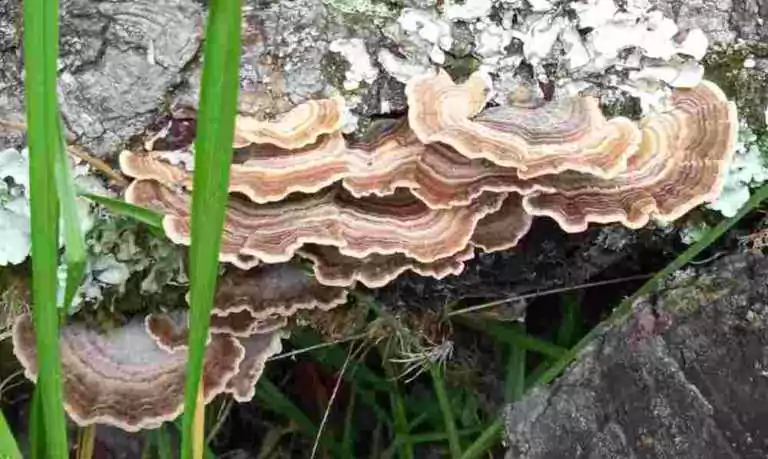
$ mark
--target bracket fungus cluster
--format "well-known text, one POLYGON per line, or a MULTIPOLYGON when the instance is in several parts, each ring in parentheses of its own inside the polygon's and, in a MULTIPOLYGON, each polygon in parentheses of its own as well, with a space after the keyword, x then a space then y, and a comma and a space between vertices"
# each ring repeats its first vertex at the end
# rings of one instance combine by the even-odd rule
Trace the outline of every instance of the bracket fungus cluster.
MULTIPOLYGON (((76 423, 83 426, 97 423, 113 425, 128 431, 155 428, 179 415, 183 409, 184 380, 187 358, 187 313, 183 309, 132 318, 120 327, 105 331, 75 321, 62 327, 59 339, 66 411, 76 423)), ((296 264, 265 265, 244 273, 236 272, 225 274, 216 294, 211 331, 207 344, 203 370, 203 390, 206 403, 221 393, 230 393, 239 402, 253 399, 255 385, 261 374, 268 358, 281 351, 282 328, 288 316, 300 309, 329 309, 346 301, 346 290, 321 285, 297 265, 296 264), (231 314, 237 314, 238 321, 227 321, 231 314)), ((29 315, 20 315, 13 326, 14 351, 28 378, 36 380, 37 372, 34 326, 29 315)))
MULTIPOLYGON (((584 231, 589 223, 619 223, 635 229, 655 220, 670 221, 718 195, 735 145, 737 122, 735 107, 717 86, 706 81, 693 88, 676 90, 669 111, 648 116, 638 122, 621 117, 605 118, 595 98, 583 96, 489 107, 491 82, 478 72, 459 85, 442 71, 412 78, 405 89, 410 109, 406 118, 376 122, 365 138, 350 141, 341 133, 344 103, 340 98, 307 102, 272 123, 238 117, 229 189, 230 195, 219 260, 235 266, 219 281, 205 366, 205 397, 231 391, 237 400, 249 400, 267 357, 280 349, 280 330, 298 309, 329 309, 346 301, 346 289, 359 282, 371 288, 382 287, 406 271, 437 278, 460 273, 476 252, 505 250, 514 247, 528 231, 534 216, 550 216, 567 232, 584 231), (299 266, 298 259, 310 262, 313 275, 299 266)), ((79 423, 106 422, 128 429, 154 426, 181 411, 186 332, 186 315, 153 315, 111 333, 99 333, 78 325, 67 325, 61 337, 68 411, 79 423), (130 336, 132 352, 125 351, 130 336)), ((169 152, 125 152, 120 155, 121 170, 135 179, 125 192, 125 201, 162 212, 164 232, 174 243, 189 244, 192 171, 166 161, 169 152)), ((15 350, 30 375, 34 375, 34 342, 29 319, 21 318, 15 327, 15 350)))
MULTIPOLYGON (((261 264, 283 263, 297 256, 311 260, 318 282, 342 288, 360 282, 373 288, 382 286, 407 270, 436 277, 459 273, 476 248, 491 251, 512 248, 528 230, 533 216, 550 216, 567 232, 584 231, 589 223, 620 223, 635 229, 653 220, 670 221, 718 195, 735 143, 737 124, 735 108, 718 87, 706 80, 694 88, 675 91, 669 111, 648 116, 638 122, 623 117, 605 118, 595 97, 579 96, 487 107, 492 85, 487 76, 477 72, 458 85, 443 71, 413 77, 405 88, 410 111, 405 119, 378 122, 362 140, 347 140, 341 133, 343 100, 333 99, 306 102, 272 123, 238 120, 235 160, 231 170, 230 197, 220 259, 245 270, 261 264)), ((126 191, 126 201, 163 212, 165 233, 176 243, 189 243, 192 172, 164 161, 165 152, 134 153, 125 151, 120 158, 121 170, 136 179, 126 191)))

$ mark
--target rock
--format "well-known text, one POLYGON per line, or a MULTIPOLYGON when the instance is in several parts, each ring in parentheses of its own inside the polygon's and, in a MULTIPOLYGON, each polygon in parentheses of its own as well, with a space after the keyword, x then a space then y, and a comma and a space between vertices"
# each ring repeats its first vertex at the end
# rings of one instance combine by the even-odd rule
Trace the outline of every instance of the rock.
POLYGON ((768 1, 764 0, 656 0, 651 2, 661 9, 665 14, 674 19, 681 28, 701 28, 714 43, 731 43, 736 39, 760 41, 768 38, 768 1))
POLYGON ((708 267, 679 271, 659 293, 637 301, 629 318, 598 336, 561 377, 548 387, 536 390, 507 409, 508 458, 672 458, 687 459, 767 457, 768 453, 768 290, 768 260, 761 255, 741 254, 721 259, 708 267))
POLYGON ((198 51, 202 29, 203 7, 193 0, 169 0, 161 2, 150 0, 112 0, 106 1, 73 0, 62 3, 61 26, 62 45, 60 54, 63 66, 59 80, 60 102, 65 124, 78 141, 98 155, 103 157, 117 153, 117 149, 132 136, 142 132, 164 105, 166 94, 181 81, 180 72, 198 51))
MULTIPOLYGON (((363 100, 358 113, 366 115, 388 103, 394 110, 401 108, 402 90, 383 75, 372 84, 364 83, 355 91, 346 91, 343 84, 349 65, 340 54, 331 52, 330 45, 334 40, 356 38, 368 44, 378 43, 382 38, 375 21, 366 19, 365 15, 346 15, 318 0, 298 0, 287 2, 264 0, 250 0, 244 4, 244 18, 243 43, 240 72, 240 91, 239 109, 265 119, 272 118, 309 99, 343 93, 351 104, 363 100)), ((185 87, 174 100, 173 107, 177 115, 197 106, 199 88, 199 66, 196 66, 185 87)))
MULTIPOLYGON (((0 120, 18 123, 25 123, 24 102, 24 86, 22 78, 22 63, 20 58, 21 48, 21 30, 18 25, 21 14, 20 3, 8 0, 0 1, 0 120)), ((0 128, 0 151, 9 148, 21 149, 25 143, 25 133, 17 130, 0 128)))

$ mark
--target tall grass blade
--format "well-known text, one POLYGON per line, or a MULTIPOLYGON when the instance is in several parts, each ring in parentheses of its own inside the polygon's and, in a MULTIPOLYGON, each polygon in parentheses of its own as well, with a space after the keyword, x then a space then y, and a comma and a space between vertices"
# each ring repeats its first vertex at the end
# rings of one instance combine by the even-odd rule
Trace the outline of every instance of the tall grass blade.
POLYGON ((559 358, 567 352, 568 348, 561 347, 551 342, 536 337, 527 333, 521 329, 491 320, 479 320, 457 315, 452 318, 464 325, 487 334, 498 341, 514 346, 520 347, 524 349, 536 352, 545 356, 559 358))
POLYGON ((43 410, 39 386, 34 389, 31 400, 30 407, 30 414, 28 422, 29 428, 29 447, 31 459, 45 458, 45 427, 43 419, 43 410))
MULTIPOLYGON (((448 435, 444 432, 430 432, 429 433, 425 433, 410 435, 407 440, 414 444, 441 442, 448 440, 448 435)), ((476 434, 482 430, 479 426, 474 428, 464 429, 458 431, 458 435, 462 437, 476 434)), ((406 440, 398 437, 395 442, 396 445, 406 440)))
POLYGON ((152 210, 142 207, 133 205, 121 200, 114 199, 104 196, 86 193, 82 193, 81 196, 85 197, 92 201, 101 205, 107 208, 114 213, 132 218, 153 228, 162 229, 163 215, 152 210))
POLYGON ((381 355, 382 363, 387 376, 392 383, 392 389, 389 393, 390 402, 390 406, 394 416, 395 444, 393 447, 399 448, 401 459, 414 459, 413 445, 410 440, 410 431, 405 404, 397 379, 397 374, 390 360, 390 352, 394 341, 390 339, 381 355))
POLYGON ((509 403, 520 399, 525 391, 526 361, 526 350, 518 346, 510 345, 506 371, 505 388, 505 401, 509 403))
POLYGON ((450 401, 448 397, 444 382, 442 371, 438 365, 434 364, 430 366, 430 371, 436 395, 442 412, 451 455, 452 459, 457 459, 461 457, 461 445, 450 401))
POLYGON ((582 328, 581 305, 574 294, 567 293, 560 296, 560 301, 563 313, 563 317, 559 326, 556 331, 554 342, 558 345, 568 348, 575 344, 582 333, 582 328))
POLYGON ((641 297, 651 293, 663 279, 683 267, 718 239, 729 229, 738 222, 746 215, 768 197, 768 184, 758 189, 736 215, 723 221, 708 231, 702 239, 692 245, 664 268, 656 274, 631 296, 622 301, 609 317, 596 327, 591 330, 574 346, 566 353, 558 359, 534 382, 534 386, 547 384, 556 378, 578 355, 584 349, 598 336, 611 326, 619 323, 631 313, 633 304, 641 297))
POLYGON ((209 5, 204 51, 204 64, 202 76, 195 158, 195 171, 193 185, 190 262, 191 298, 191 309, 188 360, 185 385, 185 408, 182 433, 182 459, 192 458, 193 425, 196 412, 198 388, 200 384, 205 343, 210 322, 210 315, 218 271, 218 258, 227 200, 228 178, 232 155, 232 147, 239 81, 240 35, 241 25, 241 0, 212 0, 209 5))
MULTIPOLYGON (((286 417, 292 421, 298 428, 311 438, 315 438, 319 430, 312 420, 298 407, 273 383, 267 378, 262 376, 256 385, 255 398, 260 401, 260 405, 275 413, 286 417)), ((332 457, 342 457, 344 453, 342 447, 336 443, 330 435, 324 435, 320 437, 320 444, 329 448, 333 453, 332 457)))
POLYGON ((7 423, 2 411, 0 411, 0 458, 17 459, 21 459, 21 454, 14 436, 7 423))
POLYGON ((95 445, 95 437, 96 425, 93 424, 79 429, 77 452, 77 459, 92 459, 95 445))
POLYGON ((70 170, 69 160, 63 135, 63 124, 59 118, 58 129, 60 137, 56 150, 55 178, 57 191, 63 223, 65 246, 65 261, 67 269, 67 274, 63 306, 63 312, 68 315, 72 301, 82 281, 84 275, 86 262, 86 249, 76 199, 75 185, 70 170))
POLYGON ((170 433, 165 425, 161 425, 160 427, 153 432, 155 441, 157 448, 157 457, 160 459, 172 459, 174 458, 172 450, 172 440, 170 436, 170 433))
POLYGON ((342 444, 341 446, 344 453, 344 457, 348 457, 350 458, 354 457, 354 448, 357 429, 354 421, 354 417, 356 405, 356 393, 355 384, 354 384, 350 393, 344 420, 344 427, 342 437, 342 444))
POLYGON ((205 420, 204 411, 202 408, 204 401, 202 381, 198 388, 197 400, 198 408, 195 413, 195 416, 193 430, 193 444, 192 446, 194 459, 202 459, 203 457, 205 440, 205 420))
POLYGON ((292 421, 303 431, 314 438, 317 432, 317 428, 301 409, 296 406, 290 399, 283 394, 277 386, 268 379, 262 376, 256 386, 255 398, 259 400, 262 405, 275 413, 283 415, 292 421))
POLYGON ((62 400, 61 371, 59 361, 57 289, 59 203, 57 198, 55 177, 56 151, 61 142, 60 121, 57 102, 58 0, 25 0, 23 4, 24 32, 24 56, 30 178, 30 205, 32 234, 33 316, 35 324, 38 367, 38 387, 45 434, 44 442, 46 458, 66 458, 68 453, 65 418, 62 400))
POLYGON ((504 426, 502 417, 500 416, 482 432, 478 439, 467 448, 461 458, 462 459, 472 459, 480 457, 487 453, 491 449, 498 444, 504 426))

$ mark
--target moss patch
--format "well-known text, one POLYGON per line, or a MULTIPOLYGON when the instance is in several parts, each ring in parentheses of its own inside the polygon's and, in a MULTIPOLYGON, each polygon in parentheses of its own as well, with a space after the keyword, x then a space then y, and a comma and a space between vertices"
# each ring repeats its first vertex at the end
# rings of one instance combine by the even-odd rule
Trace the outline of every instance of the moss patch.
POLYGON ((705 68, 705 77, 717 83, 738 106, 740 117, 746 120, 752 128, 761 130, 765 128, 765 110, 768 103, 768 72, 755 68, 745 68, 744 63, 749 58, 768 58, 768 44, 760 43, 741 43, 731 45, 714 47, 703 60, 705 68))

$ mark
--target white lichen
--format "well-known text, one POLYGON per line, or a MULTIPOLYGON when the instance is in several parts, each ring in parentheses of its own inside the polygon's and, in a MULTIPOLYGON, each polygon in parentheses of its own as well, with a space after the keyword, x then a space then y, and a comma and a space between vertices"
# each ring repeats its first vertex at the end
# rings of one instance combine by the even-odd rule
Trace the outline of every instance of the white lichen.
POLYGON ((405 58, 398 58, 385 49, 381 49, 378 54, 379 61, 390 74, 400 81, 407 81, 406 77, 413 69, 420 68, 425 69, 432 64, 443 64, 445 60, 445 51, 450 50, 453 43, 450 23, 439 17, 437 12, 405 8, 395 22, 383 30, 386 35, 398 44, 400 52, 405 58))
POLYGON ((374 66, 363 40, 356 38, 350 39, 339 39, 332 41, 328 49, 332 52, 340 54, 349 62, 349 69, 345 73, 345 80, 343 84, 345 90, 354 90, 359 88, 361 82, 372 84, 378 76, 379 70, 374 66))
POLYGON ((680 237, 682 242, 687 245, 690 245, 695 243, 702 239, 709 231, 711 227, 704 223, 699 223, 690 226, 684 227, 680 232, 680 237))
POLYGON ((0 266, 20 264, 29 256, 31 246, 30 217, 28 194, 29 179, 28 170, 29 166, 27 150, 18 151, 14 149, 7 149, 0 152, 0 266))
POLYGON ((387 49, 381 49, 377 56, 380 63, 390 76, 391 76, 402 83, 407 83, 412 77, 423 74, 429 69, 428 65, 410 62, 408 60, 397 57, 392 52, 387 49))
POLYGON ((722 191, 717 200, 707 206, 719 212, 726 217, 733 217, 738 211, 750 198, 750 189, 759 186, 768 181, 768 165, 765 158, 767 152, 763 151, 756 135, 749 129, 745 127, 739 132, 739 139, 734 156, 726 176, 722 191))
POLYGON ((187 148, 179 150, 157 152, 157 157, 175 166, 182 166, 185 170, 190 172, 194 171, 194 143, 187 148))
POLYGON ((461 20, 465 21, 475 19, 486 17, 490 12, 493 5, 493 0, 464 0, 462 3, 454 0, 448 0, 445 4, 445 17, 451 21, 461 20))
POLYGON ((707 36, 699 29, 683 30, 646 0, 628 0, 620 6, 616 0, 586 0, 566 2, 555 2, 548 0, 453 0, 445 2, 443 15, 431 10, 404 9, 388 35, 401 47, 402 59, 386 50, 379 51, 376 56, 385 70, 403 82, 433 64, 443 64, 452 41, 453 22, 460 21, 471 31, 474 43, 472 53, 479 61, 479 67, 499 77, 506 73, 515 73, 522 60, 532 65, 536 77, 541 81, 548 81, 551 69, 556 69, 555 81, 558 91, 570 94, 592 88, 616 91, 639 99, 644 112, 664 110, 672 88, 690 88, 701 81, 703 70, 697 61, 702 58, 708 47, 707 36))

